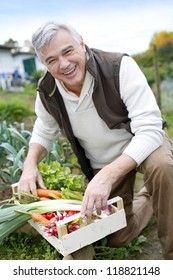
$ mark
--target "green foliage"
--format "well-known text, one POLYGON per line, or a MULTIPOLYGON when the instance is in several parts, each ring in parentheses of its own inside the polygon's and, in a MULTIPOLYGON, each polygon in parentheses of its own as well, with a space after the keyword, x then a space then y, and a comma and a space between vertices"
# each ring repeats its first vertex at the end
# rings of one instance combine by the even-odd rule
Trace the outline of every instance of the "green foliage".
POLYGON ((137 54, 133 56, 134 59, 141 68, 145 75, 150 85, 150 86, 154 84, 155 80, 155 75, 154 62, 156 58, 159 67, 159 71, 160 81, 162 81, 166 78, 171 77, 173 77, 173 32, 166 32, 164 31, 159 33, 155 34, 150 44, 150 46, 148 50, 140 54, 137 54))
POLYGON ((19 122, 23 121, 23 118, 28 116, 32 116, 34 115, 33 111, 31 111, 28 107, 28 105, 24 103, 24 104, 19 101, 16 99, 17 100, 7 101, 0 101, 0 121, 6 120, 7 121, 10 123, 19 122))
POLYGON ((136 253, 142 253, 143 247, 145 243, 147 240, 147 238, 142 235, 138 236, 140 237, 137 237, 130 243, 129 244, 119 248, 112 248, 108 246, 107 245, 107 240, 108 239, 104 238, 95 243, 95 250, 96 254, 95 255, 95 259, 100 260, 121 260, 130 258, 134 257, 136 253))
POLYGON ((163 112, 163 116, 167 122, 167 127, 168 125, 167 130, 169 137, 173 138, 173 114, 171 110, 171 112, 169 111, 167 112, 163 112))
POLYGON ((142 66, 141 68, 144 74, 147 79, 149 85, 152 86, 154 84, 155 80, 155 75, 153 67, 143 68, 142 66))
MULTIPOLYGON (((44 260, 61 260, 62 256, 46 241, 43 237, 32 230, 26 233, 22 232, 16 232, 12 234, 5 238, 0 246, 0 259, 3 260, 44 260)), ((107 246, 107 242, 106 238, 100 240, 94 244, 95 251, 96 253, 94 259, 97 260, 116 260, 131 259, 135 259, 136 254, 142 253, 145 244, 148 239, 142 235, 133 240, 130 244, 120 248, 111 248, 107 246)))
POLYGON ((173 61, 173 42, 172 44, 170 43, 169 43, 165 45, 159 48, 158 47, 158 52, 159 62, 162 63, 166 63, 170 64, 171 61, 173 61))
POLYGON ((41 235, 34 233, 31 229, 30 231, 26 233, 22 232, 16 232, 4 239, 2 244, 0 244, 0 259, 3 260, 58 260, 62 258, 58 252, 44 239, 43 239, 41 235))
POLYGON ((34 96, 34 101, 35 99, 37 87, 34 83, 27 83, 29 84, 25 84, 24 87, 24 91, 21 95, 20 93, 20 97, 21 99, 26 101, 26 97, 28 96, 32 97, 30 96, 34 96))
MULTIPOLYGON (((0 167, 1 165, 0 173, 0 177, 3 182, 10 184, 17 182, 20 178, 22 172, 24 159, 25 159, 28 150, 31 132, 25 129, 25 123, 15 123, 15 125, 9 125, 6 121, 2 121, 0 128, 0 167)), ((66 138, 59 138, 54 144, 52 148, 45 159, 44 158, 45 165, 48 165, 50 162, 55 161, 55 163, 51 163, 51 168, 58 170, 51 170, 52 174, 50 180, 52 180, 51 184, 53 185, 53 180, 55 179, 57 184, 62 187, 66 184, 70 189, 74 183, 78 189, 79 186, 83 187, 83 179, 82 175, 70 174, 72 169, 79 170, 79 166, 76 158, 73 153, 70 145, 66 138), (59 174, 57 178, 53 178, 56 175, 52 172, 54 171, 59 174)), ((45 183, 49 185, 46 178, 47 174, 44 175, 46 181, 45 183)), ((44 163, 41 164, 44 166, 44 163)))
POLYGON ((8 40, 4 42, 4 45, 9 46, 19 47, 18 46, 18 41, 14 40, 11 38, 8 39, 8 40))
POLYGON ((4 182, 13 183, 17 182, 18 181, 20 177, 24 159, 25 159, 26 154, 28 147, 28 143, 30 139, 31 134, 30 132, 25 130, 25 126, 24 123, 19 124, 19 123, 14 124, 17 126, 8 125, 6 121, 1 122, 0 131, 0 155, 1 153, 0 163, 1 167, 0 172, 0 177, 4 182))
POLYGON ((70 190, 79 191, 83 192, 85 188, 84 180, 84 176, 83 175, 73 174, 70 168, 68 167, 62 167, 60 163, 56 161, 53 161, 49 163, 45 162, 40 162, 38 166, 43 178, 44 182, 48 189, 60 189, 63 187, 70 189, 70 190))
POLYGON ((150 44, 150 48, 154 47, 152 46, 154 45, 158 47, 159 48, 160 48, 166 45, 171 44, 173 45, 173 32, 163 31, 162 31, 158 33, 155 33, 152 39, 150 44))
POLYGON ((80 168, 76 157, 73 152, 70 144, 67 138, 63 138, 61 137, 56 141, 54 142, 52 148, 47 155, 43 160, 45 162, 49 163, 54 160, 58 161, 63 166, 67 166, 73 169, 75 169, 74 168, 79 170, 80 168))
POLYGON ((153 66, 153 51, 150 49, 140 54, 137 54, 133 56, 134 59, 140 67, 144 68, 153 66))
POLYGON ((43 76, 44 72, 43 70, 35 70, 32 75, 33 81, 36 85, 37 84, 40 78, 43 76))

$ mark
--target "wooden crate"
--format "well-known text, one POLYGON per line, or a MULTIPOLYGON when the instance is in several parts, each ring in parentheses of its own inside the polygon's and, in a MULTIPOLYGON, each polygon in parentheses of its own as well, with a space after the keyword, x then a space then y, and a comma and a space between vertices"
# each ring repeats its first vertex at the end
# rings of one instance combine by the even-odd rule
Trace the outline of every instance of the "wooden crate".
POLYGON ((57 251, 64 256, 65 256, 85 246, 93 243, 105 237, 106 236, 123 228, 126 226, 126 220, 125 211, 124 211, 122 198, 116 197, 113 201, 117 202, 117 206, 113 206, 115 212, 110 215, 104 215, 104 217, 94 222, 90 223, 79 229, 71 233, 66 233, 66 228, 63 226, 58 228, 59 238, 52 236, 48 236, 46 232, 43 231, 43 227, 33 220, 29 220, 30 225, 38 231, 57 251))
MULTIPOLYGON (((95 242, 114 232, 126 227, 126 217, 124 209, 123 201, 121 197, 116 197, 109 200, 108 199, 108 203, 113 206, 113 212, 111 215, 107 215, 103 212, 98 219, 93 222, 89 223, 73 232, 68 233, 66 228, 65 219, 63 220, 62 225, 57 225, 58 232, 59 238, 54 236, 50 236, 43 230, 43 226, 31 219, 27 222, 38 232, 61 254, 65 256, 79 249, 95 242)), ((77 215, 74 215, 70 217, 70 219, 73 220, 73 216, 75 221, 77 215)))

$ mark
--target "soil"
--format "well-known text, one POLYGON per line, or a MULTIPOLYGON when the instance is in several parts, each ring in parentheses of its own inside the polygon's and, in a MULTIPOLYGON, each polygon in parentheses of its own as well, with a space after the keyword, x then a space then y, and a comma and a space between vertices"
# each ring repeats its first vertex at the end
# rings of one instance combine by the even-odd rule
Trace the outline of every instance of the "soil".
POLYGON ((0 181, 0 202, 4 200, 8 199, 12 197, 12 189, 8 186, 2 186, 2 184, 0 181))

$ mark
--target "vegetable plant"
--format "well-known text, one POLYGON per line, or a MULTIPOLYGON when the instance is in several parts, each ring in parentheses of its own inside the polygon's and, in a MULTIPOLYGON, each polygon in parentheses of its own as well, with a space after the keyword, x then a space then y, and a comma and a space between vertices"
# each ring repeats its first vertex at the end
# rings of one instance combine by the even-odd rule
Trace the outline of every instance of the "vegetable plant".
POLYGON ((69 189, 70 190, 83 192, 85 189, 85 183, 84 176, 81 174, 76 174, 72 173, 72 170, 68 167, 63 167, 59 162, 55 161, 51 161, 50 163, 46 162, 40 162, 38 166, 38 167, 43 178, 45 184, 48 189, 61 189, 64 187, 69 189))
POLYGON ((29 108, 28 104, 23 103, 16 99, 17 100, 11 100, 7 102, 5 99, 5 101, 1 100, 0 103, 0 121, 3 121, 4 119, 11 123, 15 122, 16 121, 20 122, 22 121, 24 117, 31 116, 35 115, 34 114, 34 112, 29 108))
MULTIPOLYGON (((25 123, 16 123, 13 125, 9 124, 5 121, 3 121, 0 126, 0 165, 1 169, 0 170, 0 179, 6 184, 11 184, 19 181, 22 172, 24 159, 25 159, 28 149, 29 143, 31 136, 31 132, 25 129, 25 123)), ((78 171, 80 174, 80 169, 76 158, 73 153, 70 145, 66 138, 61 137, 56 141, 55 141, 52 148, 48 154, 43 161, 48 163, 52 161, 56 161, 60 163, 60 166, 69 167, 68 172, 73 169, 78 171)), ((74 183, 80 179, 74 176, 69 179, 68 186, 70 183, 74 183)))

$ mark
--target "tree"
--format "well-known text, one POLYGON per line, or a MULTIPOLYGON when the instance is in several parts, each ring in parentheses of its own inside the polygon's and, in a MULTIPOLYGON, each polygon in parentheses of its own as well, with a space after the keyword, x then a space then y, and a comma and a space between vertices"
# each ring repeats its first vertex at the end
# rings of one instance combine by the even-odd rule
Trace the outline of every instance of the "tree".
POLYGON ((144 68, 153 66, 153 50, 149 49, 148 50, 142 53, 134 55, 133 57, 138 64, 140 64, 141 67, 145 67, 144 68))
POLYGON ((164 45, 159 48, 158 49, 159 60, 162 64, 165 63, 171 64, 169 63, 173 62, 173 43, 168 43, 164 45))
POLYGON ((173 32, 162 31, 158 33, 155 33, 151 41, 150 46, 152 48, 154 44, 158 49, 164 46, 169 44, 172 45, 173 45, 173 32))
POLYGON ((19 46, 18 41, 16 41, 11 38, 9 38, 9 40, 4 43, 4 45, 9 46, 18 47, 19 46))

